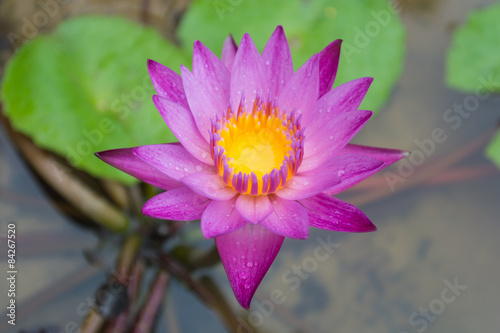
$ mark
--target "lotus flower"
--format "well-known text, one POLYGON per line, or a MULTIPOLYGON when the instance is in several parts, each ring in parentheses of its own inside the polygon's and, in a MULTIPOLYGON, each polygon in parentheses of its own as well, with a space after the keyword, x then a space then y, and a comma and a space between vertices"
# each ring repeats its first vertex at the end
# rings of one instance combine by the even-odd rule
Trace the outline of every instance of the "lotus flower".
POLYGON ((282 27, 278 26, 260 54, 249 35, 244 34, 238 48, 230 35, 224 42, 220 59, 198 40, 194 44, 192 72, 182 65, 180 75, 153 60, 148 60, 148 69, 157 94, 153 100, 162 117, 180 143, 150 145, 99 152, 97 156, 109 164, 141 180, 165 190, 144 203, 142 214, 159 219, 186 221, 201 219, 201 231, 208 240, 213 237, 237 301, 247 310, 258 286, 277 255, 285 238, 307 239, 310 226, 327 230, 347 232, 369 232, 377 229, 359 209, 332 196, 352 186, 405 156, 403 151, 362 146, 348 143, 371 116, 372 111, 357 110, 371 83, 373 78, 360 78, 331 89, 337 72, 341 40, 335 40, 319 53, 314 55, 295 72, 289 47, 282 27))

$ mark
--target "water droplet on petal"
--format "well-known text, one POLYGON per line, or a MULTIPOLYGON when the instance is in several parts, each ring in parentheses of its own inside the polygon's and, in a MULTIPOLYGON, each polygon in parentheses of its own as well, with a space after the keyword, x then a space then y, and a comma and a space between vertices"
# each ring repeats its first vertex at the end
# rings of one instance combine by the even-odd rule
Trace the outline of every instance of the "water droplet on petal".
POLYGON ((268 60, 266 60, 265 65, 270 65, 270 61, 268 60))
POLYGON ((205 153, 204 151, 201 155, 201 156, 203 159, 207 157, 206 151, 205 153))
POLYGON ((253 267, 253 263, 251 262, 249 262, 245 265, 250 268, 253 267))
POLYGON ((197 165, 196 167, 195 165, 195 169, 197 172, 201 172, 202 170, 202 169, 201 165, 197 165))

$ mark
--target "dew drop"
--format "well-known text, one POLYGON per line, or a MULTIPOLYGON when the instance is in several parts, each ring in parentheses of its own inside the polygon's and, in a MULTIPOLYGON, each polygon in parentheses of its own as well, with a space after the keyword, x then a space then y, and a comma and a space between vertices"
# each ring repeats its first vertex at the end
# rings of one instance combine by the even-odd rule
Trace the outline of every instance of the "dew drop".
POLYGON ((176 166, 175 169, 177 172, 179 169, 179 167, 176 166))
POLYGON ((190 171, 189 170, 186 166, 183 170, 186 172, 190 171))
POLYGON ((338 176, 342 176, 345 172, 344 170, 339 170, 337 173, 338 176))
POLYGON ((249 262, 245 265, 250 268, 253 267, 253 263, 251 262, 249 262))
POLYGON ((204 151, 201 155, 201 156, 203 159, 207 157, 206 151, 205 153, 204 151))
POLYGON ((266 60, 265 65, 269 65, 268 66, 270 65, 270 61, 268 60, 266 60))
POLYGON ((195 166, 195 170, 198 172, 201 172, 202 171, 202 167, 200 165, 196 165, 198 166, 195 166))

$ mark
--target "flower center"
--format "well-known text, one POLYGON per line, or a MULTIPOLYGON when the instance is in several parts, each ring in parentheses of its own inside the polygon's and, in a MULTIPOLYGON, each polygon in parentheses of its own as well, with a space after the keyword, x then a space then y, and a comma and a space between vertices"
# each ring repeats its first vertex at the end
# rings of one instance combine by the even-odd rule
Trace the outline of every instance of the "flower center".
POLYGON ((247 112, 240 107, 236 113, 229 108, 221 118, 212 119, 211 144, 215 166, 225 182, 239 192, 252 195, 257 195, 273 193, 284 185, 297 171, 303 156, 303 131, 300 124, 300 116, 296 117, 295 112, 288 114, 280 112, 278 107, 270 103, 264 104, 258 97, 251 112, 247 112))

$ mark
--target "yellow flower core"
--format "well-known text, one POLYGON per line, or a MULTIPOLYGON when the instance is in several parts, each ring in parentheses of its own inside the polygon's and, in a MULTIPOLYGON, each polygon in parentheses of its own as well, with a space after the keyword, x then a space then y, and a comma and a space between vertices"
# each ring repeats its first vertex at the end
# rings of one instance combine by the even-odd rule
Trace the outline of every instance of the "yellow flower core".
POLYGON ((251 112, 246 112, 240 107, 236 113, 229 110, 223 115, 222 119, 216 119, 212 126, 211 145, 216 168, 227 184, 239 192, 254 195, 273 193, 290 179, 296 171, 302 159, 303 145, 303 132, 300 125, 300 117, 295 117, 295 113, 288 114, 279 112, 278 107, 256 101, 251 112))

